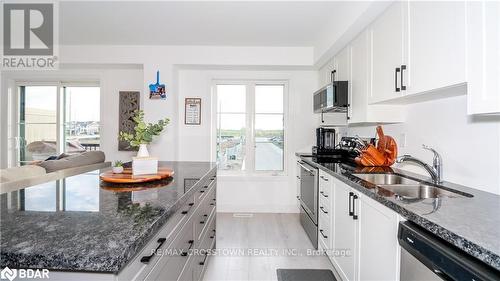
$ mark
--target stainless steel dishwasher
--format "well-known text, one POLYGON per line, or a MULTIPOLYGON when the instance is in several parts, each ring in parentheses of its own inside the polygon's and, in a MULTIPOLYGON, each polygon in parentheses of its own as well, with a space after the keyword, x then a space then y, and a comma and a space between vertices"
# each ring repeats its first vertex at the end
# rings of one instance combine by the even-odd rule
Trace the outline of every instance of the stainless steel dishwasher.
POLYGON ((453 280, 500 280, 500 272, 469 255, 452 245, 413 223, 409 222, 401 222, 399 226, 398 236, 399 242, 402 248, 401 259, 401 276, 400 280, 409 281, 453 280))

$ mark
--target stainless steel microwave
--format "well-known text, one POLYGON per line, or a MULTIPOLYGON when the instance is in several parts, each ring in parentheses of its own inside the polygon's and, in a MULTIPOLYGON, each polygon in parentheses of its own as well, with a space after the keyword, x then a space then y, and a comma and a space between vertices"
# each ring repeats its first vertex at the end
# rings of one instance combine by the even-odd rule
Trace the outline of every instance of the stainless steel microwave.
POLYGON ((348 105, 348 81, 334 81, 315 92, 313 96, 314 111, 315 113, 330 112, 346 112, 348 105))

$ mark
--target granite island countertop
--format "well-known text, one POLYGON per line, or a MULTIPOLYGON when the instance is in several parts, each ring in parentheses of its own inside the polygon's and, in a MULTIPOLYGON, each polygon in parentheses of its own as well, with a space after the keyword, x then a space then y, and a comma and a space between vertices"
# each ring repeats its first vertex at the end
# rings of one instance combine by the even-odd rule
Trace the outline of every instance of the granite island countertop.
POLYGON ((216 164, 208 162, 160 162, 160 166, 172 168, 175 172, 173 178, 155 182, 129 185, 129 190, 117 189, 116 185, 99 182, 99 170, 6 193, 0 195, 0 267, 29 268, 45 268, 54 270, 117 273, 128 263, 182 205, 194 191, 196 183, 207 177, 209 172, 216 168, 216 164))
POLYGON ((301 153, 295 153, 301 160, 318 168, 333 176, 358 191, 393 210, 406 219, 413 222, 494 268, 500 271, 500 196, 490 193, 448 182, 443 182, 442 187, 455 190, 464 195, 470 194, 474 197, 440 198, 432 198, 415 201, 406 201, 397 199, 394 195, 388 197, 386 192, 377 188, 372 184, 355 177, 352 173, 379 173, 384 172, 401 174, 413 178, 430 182, 430 178, 395 168, 371 168, 355 167, 351 164, 341 163, 334 163, 316 158, 309 154, 301 153))

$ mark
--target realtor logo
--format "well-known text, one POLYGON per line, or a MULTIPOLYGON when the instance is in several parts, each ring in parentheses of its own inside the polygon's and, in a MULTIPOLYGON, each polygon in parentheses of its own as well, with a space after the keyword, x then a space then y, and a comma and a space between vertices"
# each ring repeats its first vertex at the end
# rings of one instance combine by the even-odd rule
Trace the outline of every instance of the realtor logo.
POLYGON ((11 281, 15 279, 17 275, 17 270, 15 269, 10 269, 9 267, 5 267, 4 269, 0 271, 0 275, 1 279, 7 279, 11 281))
POLYGON ((1 61, 1 68, 8 70, 33 70, 37 69, 41 70, 54 69, 57 67, 57 55, 58 51, 57 38, 58 22, 56 17, 57 13, 57 2, 49 2, 53 0, 46 0, 47 3, 2 3, 3 27, 3 51, 1 61))
POLYGON ((51 56, 54 52, 54 13, 53 4, 49 3, 38 4, 9 4, 5 3, 3 8, 4 28, 3 32, 4 36, 4 56, 51 56))

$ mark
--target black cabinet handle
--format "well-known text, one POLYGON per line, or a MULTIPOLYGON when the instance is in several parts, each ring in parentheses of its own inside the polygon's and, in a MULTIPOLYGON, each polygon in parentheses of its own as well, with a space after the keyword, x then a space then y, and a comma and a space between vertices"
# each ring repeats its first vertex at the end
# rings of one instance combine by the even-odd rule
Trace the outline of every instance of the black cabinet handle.
POLYGON ((326 238, 325 239, 329 237, 325 235, 324 234, 322 229, 320 229, 320 234, 324 237, 322 238, 326 238))
POLYGON ((205 192, 205 190, 201 190, 198 192, 203 193, 205 192))
POLYGON ((199 262, 199 265, 202 265, 200 266, 204 265, 208 256, 208 253, 205 253, 205 256, 202 262, 199 262))
POLYGON ((147 264, 156 253, 159 250, 166 240, 166 238, 159 238, 157 241, 157 243, 159 243, 157 247, 151 255, 147 256, 143 256, 140 261, 141 262, 147 264))
POLYGON ((189 251, 193 246, 194 244, 194 240, 190 240, 189 239, 188 244, 190 244, 190 245, 187 250, 187 251, 182 252, 181 255, 182 256, 187 256, 189 251))
POLYGON ((348 212, 349 216, 353 216, 354 212, 352 211, 351 198, 352 198, 354 194, 353 192, 349 192, 349 208, 348 212))
POLYGON ((328 198, 328 195, 325 194, 324 191, 320 191, 320 194, 326 198, 328 198))
POLYGON ((321 206, 320 209, 323 213, 328 214, 328 213, 329 212, 325 211, 323 206, 321 206))
POLYGON ((401 71, 399 67, 395 69, 395 92, 400 92, 400 88, 398 87, 397 76, 398 78, 398 73, 401 71))
POLYGON ((401 65, 401 89, 402 91, 406 90, 406 86, 405 86, 403 81, 405 80, 403 80, 404 74, 404 70, 406 70, 406 65, 401 65))
POLYGON ((358 199, 358 196, 354 194, 353 197, 353 220, 357 220, 358 219, 358 215, 356 214, 355 213, 355 200, 358 199))
POLYGON ((194 204, 195 203, 189 203, 188 206, 191 206, 187 209, 189 210, 182 211, 181 214, 188 214, 188 213, 191 209, 194 204))
POLYGON ((332 70, 334 71, 331 71, 331 78, 330 76, 332 84, 334 81, 335 83, 335 77, 336 79, 335 74, 336 76, 336 70, 332 70))

